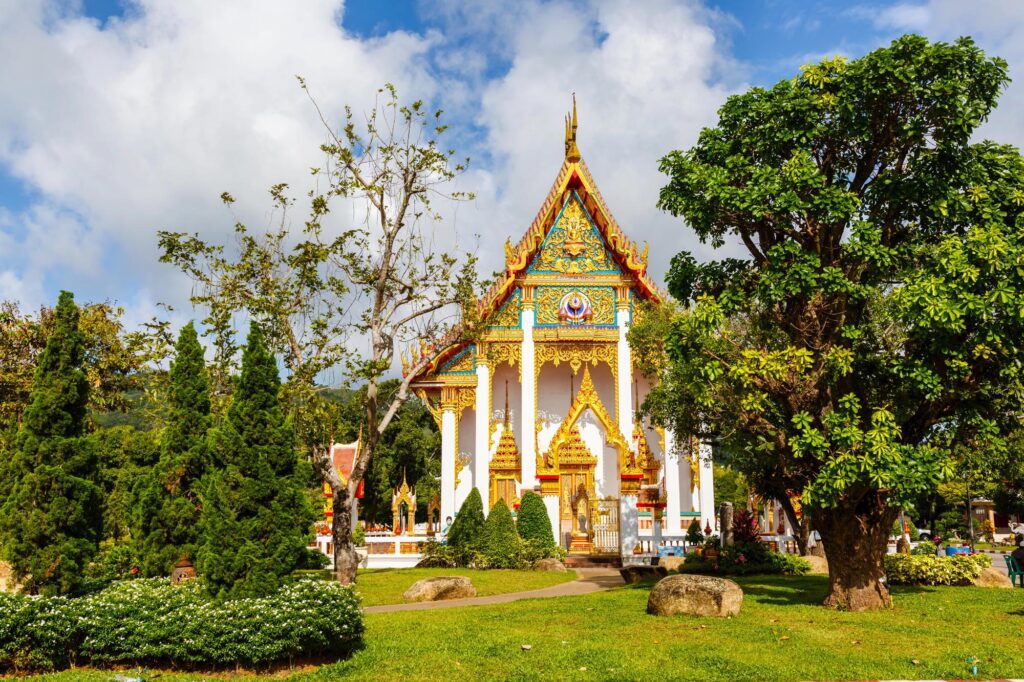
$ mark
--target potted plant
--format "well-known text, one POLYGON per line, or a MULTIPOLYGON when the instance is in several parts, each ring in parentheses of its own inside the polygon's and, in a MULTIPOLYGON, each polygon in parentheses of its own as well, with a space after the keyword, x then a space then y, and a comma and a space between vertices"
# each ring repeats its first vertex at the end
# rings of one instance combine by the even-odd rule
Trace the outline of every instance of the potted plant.
POLYGON ((721 545, 719 536, 711 536, 704 542, 702 556, 705 560, 714 561, 718 559, 720 552, 721 545))

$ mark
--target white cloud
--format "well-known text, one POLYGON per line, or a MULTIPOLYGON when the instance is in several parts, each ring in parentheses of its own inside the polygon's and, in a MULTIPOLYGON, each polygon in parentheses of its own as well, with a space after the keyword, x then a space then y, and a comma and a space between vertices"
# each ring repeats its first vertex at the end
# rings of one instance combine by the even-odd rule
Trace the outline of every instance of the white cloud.
POLYGON ((461 184, 478 192, 477 202, 445 210, 460 232, 480 233, 483 272, 502 267, 501 242, 521 236, 541 203, 562 158, 562 119, 574 90, 580 103, 580 147, 620 224, 633 238, 652 242, 651 270, 660 281, 670 256, 686 245, 708 256, 681 223, 654 208, 663 179, 656 161, 669 150, 689 146, 740 77, 715 29, 728 20, 695 2, 569 2, 425 6, 448 17, 443 30, 418 35, 396 32, 377 39, 358 39, 339 28, 342 0, 312 0, 296 5, 269 0, 179 1, 138 0, 124 17, 101 24, 67 9, 59 0, 0 1, 0 62, 13 68, 0 69, 0 163, 41 197, 38 202, 0 222, 0 296, 16 296, 29 306, 52 301, 58 287, 75 289, 81 300, 116 300, 126 305, 133 324, 149 318, 157 301, 173 303, 182 318, 193 313, 186 302, 190 286, 170 267, 157 263, 156 229, 198 231, 210 239, 226 238, 235 219, 217 200, 221 190, 235 195, 237 218, 258 229, 269 221, 267 189, 274 182, 289 181, 300 197, 309 186, 308 167, 320 164, 321 123, 293 77, 304 74, 325 112, 337 115, 345 103, 366 111, 381 83, 394 81, 404 97, 422 97, 446 107, 460 144, 480 144, 473 168, 461 184))

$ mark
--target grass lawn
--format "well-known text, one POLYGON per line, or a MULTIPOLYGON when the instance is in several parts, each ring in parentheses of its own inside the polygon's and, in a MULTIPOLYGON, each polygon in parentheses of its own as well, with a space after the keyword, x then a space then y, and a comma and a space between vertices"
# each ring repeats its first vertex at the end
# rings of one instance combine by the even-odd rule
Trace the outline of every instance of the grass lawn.
POLYGON ((417 581, 428 577, 457 575, 468 577, 476 588, 478 596, 482 596, 539 589, 576 579, 574 571, 563 573, 540 571, 450 569, 413 568, 409 569, 374 569, 360 570, 357 577, 357 588, 364 606, 404 603, 403 593, 417 581))
MULTIPOLYGON (((435 611, 367 615, 366 647, 347 661, 298 672, 288 679, 309 682, 343 679, 364 680, 549 680, 553 679, 598 680, 664 679, 683 680, 829 680, 970 678, 968 658, 979 658, 979 678, 1024 676, 1024 591, 974 588, 895 588, 893 611, 851 614, 817 607, 826 592, 827 578, 821 575, 796 578, 755 576, 738 579, 746 594, 740 617, 726 620, 649 616, 644 613, 649 586, 626 587, 584 596, 435 611)), ((60 681, 109 679, 111 673, 74 671, 47 678, 60 681)), ((161 680, 212 679, 208 676, 163 674, 161 680)))

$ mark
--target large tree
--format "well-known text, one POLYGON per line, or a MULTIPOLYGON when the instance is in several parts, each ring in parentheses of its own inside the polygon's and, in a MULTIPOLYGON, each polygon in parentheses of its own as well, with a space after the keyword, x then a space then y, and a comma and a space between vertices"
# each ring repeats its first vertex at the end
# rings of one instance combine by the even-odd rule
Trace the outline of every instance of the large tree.
MULTIPOLYGON (((203 540, 198 551, 198 568, 213 593, 230 596, 256 596, 270 594, 280 586, 282 579, 304 563, 314 518, 299 470, 293 427, 278 398, 281 386, 275 359, 265 346, 262 332, 258 324, 252 323, 242 359, 242 370, 224 423, 211 432, 210 449, 214 471, 207 478, 201 501, 200 528, 203 540)), ((194 451, 186 451, 190 459, 194 451)))
POLYGON ((659 420, 719 441, 735 454, 732 460, 759 492, 786 501, 786 491, 798 491, 823 538, 831 572, 826 604, 859 610, 890 605, 882 564, 887 538, 900 507, 950 474, 957 445, 983 439, 989 447, 999 447, 1024 394, 1020 368, 1024 366, 1024 223, 1024 164, 1016 148, 971 140, 1007 83, 1006 63, 986 56, 967 38, 946 45, 908 35, 858 60, 828 59, 767 90, 759 88, 727 99, 715 127, 703 130, 695 147, 668 154, 660 164, 669 179, 660 196, 659 207, 684 218, 701 240, 747 256, 699 264, 685 251, 674 259, 669 277, 670 291, 690 306, 672 318, 666 338, 637 333, 649 346, 639 357, 667 355, 661 383, 646 405, 659 420))
POLYGON ((193 325, 190 321, 180 332, 169 376, 167 418, 162 434, 160 459, 139 486, 137 495, 136 518, 136 547, 145 575, 168 575, 176 561, 183 555, 194 560, 199 538, 198 534, 200 481, 209 468, 207 433, 211 425, 209 383, 203 348, 193 325))
MULTIPOLYGON (((289 372, 286 390, 300 439, 333 491, 333 541, 336 578, 346 583, 355 581, 357 561, 351 538, 351 499, 368 470, 386 429, 409 397, 412 378, 432 360, 430 352, 416 355, 393 391, 381 391, 406 345, 437 350, 473 334, 477 319, 476 303, 479 288, 474 257, 460 248, 453 228, 442 233, 434 228, 441 220, 437 200, 464 200, 472 196, 450 188, 467 166, 440 142, 445 131, 441 111, 431 112, 421 100, 402 104, 393 86, 381 88, 376 106, 359 123, 348 108, 338 130, 321 115, 329 141, 321 147, 326 159, 322 168, 313 169, 322 182, 310 195, 310 212, 300 231, 292 229, 288 215, 294 204, 283 184, 270 190, 281 222, 272 230, 256 235, 240 224, 235 227, 241 249, 236 257, 194 235, 161 231, 162 260, 175 264, 198 284, 193 301, 211 311, 207 321, 221 341, 229 336, 226 324, 234 312, 243 310, 263 326, 271 349, 282 357, 289 372), (350 382, 365 387, 361 408, 362 447, 349 477, 343 482, 330 462, 328 411, 316 387, 317 377, 338 367, 350 382), (355 222, 330 223, 331 206, 340 203, 355 222)), ((235 199, 226 193, 222 197, 229 205, 235 199)), ((229 341, 218 344, 228 352, 229 341)))
POLYGON ((96 459, 90 442, 84 434, 90 384, 84 367, 85 341, 79 326, 79 311, 70 292, 61 292, 56 309, 54 327, 38 360, 26 410, 16 437, 12 457, 5 465, 10 486, 0 514, 0 538, 5 559, 10 562, 14 576, 31 593, 56 594, 72 593, 80 586, 86 565, 95 554, 102 530, 101 492, 96 483, 96 459))

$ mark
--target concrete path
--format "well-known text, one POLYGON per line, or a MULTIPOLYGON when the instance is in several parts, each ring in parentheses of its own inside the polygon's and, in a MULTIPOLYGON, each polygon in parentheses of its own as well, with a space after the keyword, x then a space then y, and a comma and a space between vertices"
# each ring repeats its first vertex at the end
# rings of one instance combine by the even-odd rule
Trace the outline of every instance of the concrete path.
POLYGON ((372 606, 364 609, 365 613, 382 613, 404 611, 413 611, 472 606, 480 606, 507 603, 523 599, 546 598, 583 595, 609 589, 623 584, 623 580, 616 569, 597 568, 576 568, 577 579, 552 586, 535 590, 492 595, 488 596, 431 602, 420 602, 372 606))

